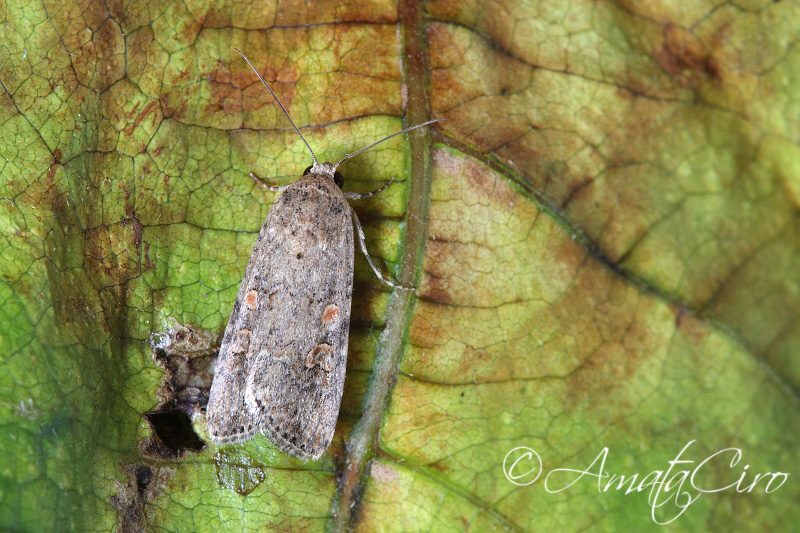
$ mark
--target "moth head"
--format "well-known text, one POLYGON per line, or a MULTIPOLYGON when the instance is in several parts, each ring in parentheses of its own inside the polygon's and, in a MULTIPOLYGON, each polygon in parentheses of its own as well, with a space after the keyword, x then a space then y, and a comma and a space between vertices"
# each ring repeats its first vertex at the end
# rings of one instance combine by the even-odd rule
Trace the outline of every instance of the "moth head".
POLYGON ((343 187, 344 179, 343 175, 339 172, 333 164, 329 162, 321 163, 315 162, 315 164, 307 167, 303 173, 303 177, 312 173, 325 176, 333 180, 336 185, 341 189, 343 187))

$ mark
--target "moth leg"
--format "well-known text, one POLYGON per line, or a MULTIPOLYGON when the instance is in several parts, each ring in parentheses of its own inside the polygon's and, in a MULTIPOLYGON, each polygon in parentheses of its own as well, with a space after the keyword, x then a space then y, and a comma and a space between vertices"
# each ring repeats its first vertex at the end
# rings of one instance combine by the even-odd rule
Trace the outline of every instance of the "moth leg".
POLYGON ((344 193, 344 196, 349 199, 357 199, 366 198, 374 195, 386 189, 396 180, 393 176, 390 181, 378 189, 371 192, 365 193, 356 193, 348 192, 344 193))
POLYGON ((355 211, 351 208, 351 216, 354 222, 358 237, 360 247, 370 266, 377 277, 388 285, 396 289, 407 290, 413 290, 413 287, 408 287, 396 284, 384 277, 377 268, 373 262, 367 250, 365 240, 365 234, 355 211))
POLYGON ((278 192, 282 191, 288 187, 292 183, 281 186, 275 187, 277 186, 271 186, 267 184, 259 177, 255 174, 251 172, 250 177, 261 187, 274 192, 278 192))

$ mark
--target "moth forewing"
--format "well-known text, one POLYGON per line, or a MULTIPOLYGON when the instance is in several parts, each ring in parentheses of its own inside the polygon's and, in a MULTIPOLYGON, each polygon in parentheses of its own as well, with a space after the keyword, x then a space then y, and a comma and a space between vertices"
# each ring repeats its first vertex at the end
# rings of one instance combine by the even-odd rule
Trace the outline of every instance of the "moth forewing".
POLYGON ((350 208, 338 187, 327 177, 310 173, 287 188, 274 205, 265 225, 263 248, 269 260, 257 263, 245 278, 258 293, 253 330, 245 392, 245 403, 259 429, 282 450, 302 459, 317 458, 326 450, 332 440, 343 389, 345 375, 353 276, 353 231, 350 219, 350 208))

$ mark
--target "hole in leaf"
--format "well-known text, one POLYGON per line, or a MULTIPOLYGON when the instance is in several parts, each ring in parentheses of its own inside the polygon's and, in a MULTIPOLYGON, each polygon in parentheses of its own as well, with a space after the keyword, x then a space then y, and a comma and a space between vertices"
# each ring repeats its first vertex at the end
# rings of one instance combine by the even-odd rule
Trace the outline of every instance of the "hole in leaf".
POLYGON ((194 431, 192 427, 190 418, 182 411, 176 410, 166 412, 148 413, 146 415, 155 435, 161 442, 166 447, 178 455, 184 450, 201 451, 205 446, 205 444, 194 431))

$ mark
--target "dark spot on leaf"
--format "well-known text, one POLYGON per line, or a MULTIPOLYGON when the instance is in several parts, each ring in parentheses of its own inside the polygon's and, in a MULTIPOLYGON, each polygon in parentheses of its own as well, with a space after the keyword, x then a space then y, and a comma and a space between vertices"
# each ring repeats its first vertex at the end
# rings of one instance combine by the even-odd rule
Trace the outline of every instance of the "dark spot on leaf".
POLYGON ((724 39, 725 30, 724 26, 720 29, 709 44, 703 44, 694 35, 672 23, 667 23, 663 29, 664 43, 656 58, 661 68, 669 74, 681 85, 686 86, 696 85, 706 78, 719 82, 722 78, 724 73, 722 68, 714 56, 714 51, 724 39))
POLYGON ((112 482, 117 492, 110 497, 110 503, 117 510, 118 518, 116 531, 124 533, 146 531, 150 530, 145 512, 145 505, 159 497, 162 489, 175 471, 168 467, 139 463, 137 464, 121 464, 120 468, 128 476, 128 482, 124 483, 117 481, 112 482))
POLYGON ((147 465, 139 465, 135 470, 135 476, 137 484, 138 491, 144 491, 147 487, 151 480, 153 475, 152 469, 147 465))

